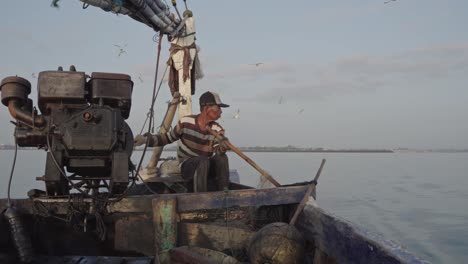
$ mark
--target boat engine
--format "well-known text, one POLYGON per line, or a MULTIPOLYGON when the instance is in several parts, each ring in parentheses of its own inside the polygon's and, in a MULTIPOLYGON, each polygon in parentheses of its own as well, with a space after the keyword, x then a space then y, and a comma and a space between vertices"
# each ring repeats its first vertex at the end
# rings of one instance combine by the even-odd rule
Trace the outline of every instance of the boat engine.
POLYGON ((23 78, 14 76, 4 78, 0 84, 1 98, 2 103, 7 106, 12 117, 16 119, 15 137, 16 143, 20 146, 44 148, 48 149, 44 176, 37 179, 45 181, 47 194, 51 196, 68 194, 71 187, 78 188, 83 188, 87 191, 97 191, 103 187, 107 187, 112 194, 122 193, 127 187, 129 179, 129 172, 133 166, 130 160, 133 147, 133 135, 131 129, 125 121, 129 116, 131 105, 131 97, 133 86, 130 76, 123 74, 93 72, 90 77, 83 72, 76 71, 75 67, 71 66, 69 71, 63 71, 61 67, 56 71, 44 71, 39 73, 37 86, 39 114, 28 96, 31 91, 31 85, 29 81, 23 78))

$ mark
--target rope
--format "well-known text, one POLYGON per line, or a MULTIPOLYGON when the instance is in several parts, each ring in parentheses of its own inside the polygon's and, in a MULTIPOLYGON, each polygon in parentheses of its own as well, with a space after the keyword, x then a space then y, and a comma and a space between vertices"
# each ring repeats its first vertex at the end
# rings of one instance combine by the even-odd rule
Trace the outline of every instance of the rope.
MULTIPOLYGON (((158 40, 157 57, 156 62, 155 77, 154 81, 153 92, 151 102, 149 122, 148 131, 146 132, 150 133, 154 118, 154 104, 160 89, 156 89, 157 85, 158 76, 159 64, 160 60, 161 46, 163 32, 161 31, 160 30, 160 35, 158 40)), ((149 191, 154 194, 158 194, 152 190, 139 174, 140 169, 146 153, 148 146, 149 141, 149 137, 147 137, 147 140, 141 157, 137 167, 136 170, 136 177, 138 177, 149 191)), ((159 88, 161 87, 160 85, 159 88)))
MULTIPOLYGON (((167 70, 169 66, 167 64, 165 70, 161 79, 157 90, 155 94, 153 89, 153 99, 151 103, 151 107, 152 106, 154 105, 160 90, 165 76, 166 76, 167 70)), ((154 134, 154 111, 150 107, 148 114, 147 112, 146 118, 142 127, 140 131, 140 134, 142 134, 144 128, 146 124, 146 123, 151 116, 153 117, 153 123, 151 129, 153 132, 154 134)), ((161 34, 158 38, 156 34, 154 38, 153 36, 153 40, 157 40, 158 43, 159 41, 159 40, 162 36, 161 34)), ((155 82, 156 84, 156 80, 155 78, 155 82)), ((157 74, 156 77, 157 79, 157 74)))
MULTIPOLYGON (((146 124, 146 123, 150 117, 151 116, 153 116, 153 125, 151 128, 152 133, 154 133, 154 122, 155 124, 154 117, 154 111, 152 115, 151 108, 150 108, 148 113, 146 114, 146 118, 141 129, 139 134, 142 134, 143 131, 146 124)), ((156 94, 153 99, 151 103, 153 105, 154 105, 162 85, 162 83, 169 67, 169 65, 166 65, 166 67, 162 77, 159 84, 156 94)))
POLYGON ((15 149, 14 156, 10 173, 8 185, 7 196, 7 207, 10 207, 11 205, 11 200, 10 193, 12 180, 16 163, 17 153, 18 146, 16 140, 16 136, 15 139, 15 149))
POLYGON ((141 135, 145 127, 149 117, 150 116, 150 112, 149 111, 146 115, 146 118, 142 126, 139 134, 141 135))

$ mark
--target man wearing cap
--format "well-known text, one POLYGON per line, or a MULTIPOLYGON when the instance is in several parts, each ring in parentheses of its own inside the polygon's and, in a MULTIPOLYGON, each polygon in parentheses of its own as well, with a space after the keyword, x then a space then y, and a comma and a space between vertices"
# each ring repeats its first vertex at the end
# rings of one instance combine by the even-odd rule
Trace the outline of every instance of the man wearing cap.
POLYGON ((222 113, 221 108, 228 107, 229 105, 222 103, 218 94, 213 92, 206 92, 201 95, 199 100, 200 106, 200 114, 184 116, 172 130, 166 133, 154 135, 137 135, 134 140, 134 145, 139 146, 145 144, 148 140, 148 146, 163 146, 174 142, 178 140, 177 154, 185 184, 188 190, 197 192, 223 190, 228 187, 229 182, 229 172, 228 159, 226 153, 226 148, 223 143, 218 141, 209 131, 207 127, 221 135, 224 135, 224 129, 215 121, 219 119, 222 113))

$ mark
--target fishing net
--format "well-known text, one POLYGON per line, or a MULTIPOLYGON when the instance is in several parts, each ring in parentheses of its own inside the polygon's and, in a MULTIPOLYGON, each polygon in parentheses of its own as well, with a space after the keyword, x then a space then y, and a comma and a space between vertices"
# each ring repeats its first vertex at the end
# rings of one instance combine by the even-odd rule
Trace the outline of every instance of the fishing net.
POLYGON ((293 226, 286 223, 277 222, 267 225, 261 229, 252 237, 249 249, 249 259, 251 264, 261 263, 280 264, 286 264, 303 263, 304 255, 304 239, 301 233, 293 226))

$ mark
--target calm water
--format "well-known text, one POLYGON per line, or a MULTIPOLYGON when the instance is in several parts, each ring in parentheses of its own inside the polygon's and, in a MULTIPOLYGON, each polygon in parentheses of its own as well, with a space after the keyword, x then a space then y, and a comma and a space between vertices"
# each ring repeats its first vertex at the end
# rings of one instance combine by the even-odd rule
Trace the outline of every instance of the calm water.
MULTIPOLYGON (((245 153, 282 184, 310 180, 314 177, 322 158, 326 158, 327 162, 320 178, 317 193, 318 203, 322 208, 367 230, 382 234, 385 238, 400 242, 410 251, 421 257, 434 263, 465 263, 468 256, 468 153, 398 153, 364 154, 354 153, 350 154, 330 153, 245 153)), ((18 158, 13 181, 12 197, 24 197, 27 191, 32 188, 44 189, 43 184, 35 181, 34 177, 43 175, 45 160, 45 152, 25 150, 18 152, 18 158)), ((260 174, 233 153, 229 153, 231 167, 238 170, 243 184, 256 186, 260 174)), ((6 197, 7 183, 14 151, 0 150, 0 197, 6 197)), ((134 158, 135 163, 142 153, 137 152, 134 158)), ((173 156, 175 154, 170 152, 165 155, 173 156)))

